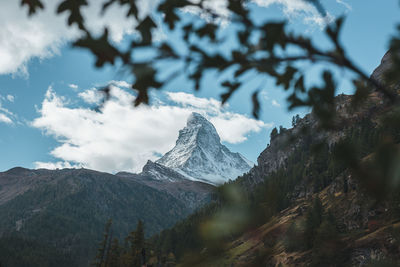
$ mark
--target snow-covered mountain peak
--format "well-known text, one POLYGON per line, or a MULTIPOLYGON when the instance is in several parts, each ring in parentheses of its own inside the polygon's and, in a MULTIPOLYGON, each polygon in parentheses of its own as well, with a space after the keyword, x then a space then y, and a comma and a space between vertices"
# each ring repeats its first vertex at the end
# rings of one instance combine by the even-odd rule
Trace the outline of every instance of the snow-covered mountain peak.
POLYGON ((219 136, 214 126, 208 120, 198 113, 192 113, 188 119, 186 127, 179 132, 179 136, 175 146, 172 150, 167 153, 160 159, 155 162, 173 169, 189 179, 202 181, 213 184, 219 184, 235 178, 247 171, 252 167, 248 160, 238 153, 232 153, 228 148, 221 144, 219 136))
POLYGON ((179 131, 179 136, 176 142, 176 146, 183 146, 187 151, 187 148, 193 148, 197 146, 204 147, 211 146, 215 146, 220 144, 220 138, 215 128, 208 120, 198 113, 193 112, 188 119, 187 124, 185 128, 179 131))
POLYGON ((189 117, 187 121, 187 128, 193 128, 200 127, 207 128, 210 134, 215 134, 219 137, 215 128, 211 122, 210 122, 204 117, 200 114, 195 112, 193 112, 189 117))

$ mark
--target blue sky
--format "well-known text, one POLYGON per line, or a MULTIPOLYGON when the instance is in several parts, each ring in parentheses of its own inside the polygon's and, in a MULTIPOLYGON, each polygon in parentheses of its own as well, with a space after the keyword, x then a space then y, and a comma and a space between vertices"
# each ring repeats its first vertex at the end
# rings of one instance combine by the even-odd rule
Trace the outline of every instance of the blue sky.
MULTIPOLYGON (((172 146, 180 128, 184 126, 186 117, 193 111, 203 112, 214 123, 224 142, 232 151, 238 151, 254 162, 269 140, 269 133, 273 126, 290 126, 292 116, 297 113, 304 114, 305 110, 287 112, 285 94, 271 82, 267 82, 262 92, 263 107, 260 122, 251 118, 250 94, 254 91, 249 87, 235 94, 226 107, 217 110, 219 95, 223 92, 216 83, 217 77, 212 74, 205 78, 202 91, 193 93, 193 84, 182 78, 171 83, 161 92, 153 92, 153 106, 132 112, 126 103, 130 98, 124 90, 124 81, 129 83, 129 79, 110 66, 100 70, 93 67, 94 59, 88 52, 71 48, 68 41, 75 39, 76 31, 66 31, 63 20, 56 21, 51 15, 51 10, 33 20, 15 19, 24 15, 16 3, 0 3, 0 21, 4 26, 0 30, 0 172, 19 165, 28 168, 82 166, 111 172, 119 170, 138 171, 147 159, 153 160, 172 146), (92 88, 109 83, 114 80, 115 92, 114 100, 101 115, 94 114, 90 107, 95 106, 95 94, 92 88)), ((367 73, 371 73, 387 50, 389 37, 394 33, 396 20, 400 14, 399 3, 395 0, 380 1, 372 0, 345 0, 341 1, 322 1, 333 18, 345 13, 347 17, 342 36, 342 40, 347 50, 356 63, 367 73)), ((260 5, 252 4, 252 13, 256 20, 288 18, 292 29, 309 35, 323 46, 326 42, 320 25, 315 20, 316 13, 296 4, 299 0, 257 0, 260 5)), ((117 43, 123 41, 123 36, 130 35, 132 26, 110 13, 109 21, 113 24, 114 33, 113 38, 117 43)), ((340 92, 352 93, 349 81, 351 75, 347 73, 338 73, 340 77, 340 92)), ((317 70, 312 70, 310 75, 311 81, 318 81, 317 70)), ((163 38, 173 39, 174 35, 162 30, 163 38)), ((228 35, 231 26, 225 26, 224 30, 228 35)), ((198 18, 194 15, 187 14, 191 19, 198 18)))

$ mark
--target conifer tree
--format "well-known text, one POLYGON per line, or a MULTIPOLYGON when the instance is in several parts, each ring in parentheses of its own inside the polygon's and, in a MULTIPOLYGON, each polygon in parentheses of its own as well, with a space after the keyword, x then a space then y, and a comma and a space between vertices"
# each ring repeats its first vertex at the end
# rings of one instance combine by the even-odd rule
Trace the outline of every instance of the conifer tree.
POLYGON ((315 237, 315 233, 322 221, 323 208, 321 200, 317 196, 314 200, 312 208, 308 211, 306 215, 305 230, 305 239, 307 247, 310 248, 313 246, 314 239, 315 237))
POLYGON ((106 224, 104 233, 103 238, 104 239, 100 242, 98 251, 94 261, 92 265, 97 267, 101 267, 105 266, 105 260, 107 251, 107 247, 109 244, 109 238, 112 224, 112 220, 110 219, 109 219, 106 224))
POLYGON ((114 238, 111 245, 109 260, 109 267, 120 267, 121 249, 119 245, 119 242, 117 238, 114 238))
POLYGON ((140 219, 137 224, 137 226, 134 237, 134 246, 139 250, 141 250, 141 248, 144 248, 144 244, 145 240, 144 235, 144 225, 142 221, 140 219))
POLYGON ((111 229, 111 233, 110 233, 108 238, 107 247, 105 255, 104 263, 104 267, 109 267, 110 265, 110 255, 113 237, 112 236, 112 231, 111 229))
POLYGON ((144 229, 144 225, 143 223, 140 219, 137 224, 133 242, 135 253, 135 264, 138 266, 145 264, 145 244, 144 229))

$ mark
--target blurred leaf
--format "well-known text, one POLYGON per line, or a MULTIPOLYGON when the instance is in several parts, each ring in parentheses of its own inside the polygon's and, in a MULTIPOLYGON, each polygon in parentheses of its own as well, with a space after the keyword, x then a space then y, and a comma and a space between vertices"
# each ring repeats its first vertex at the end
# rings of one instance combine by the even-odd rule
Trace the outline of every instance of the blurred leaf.
POLYGON ((117 57, 121 56, 118 50, 109 43, 108 38, 108 31, 106 27, 103 34, 100 38, 96 39, 88 35, 80 39, 72 44, 77 47, 87 48, 95 55, 97 59, 96 64, 95 62, 96 67, 102 67, 105 63, 109 63, 113 65, 117 57))
POLYGON ((260 40, 263 42, 260 45, 266 49, 268 51, 272 51, 275 46, 275 45, 279 45, 283 50, 286 46, 286 36, 284 28, 285 28, 285 22, 280 22, 276 23, 266 23, 262 28, 264 31, 264 38, 260 40))
POLYGON ((248 27, 253 24, 249 18, 249 12, 247 8, 246 7, 246 2, 249 2, 245 0, 228 0, 228 9, 239 17, 242 22, 243 23, 248 27))
POLYGON ((170 30, 174 30, 175 26, 180 19, 176 12, 178 10, 184 7, 189 6, 194 4, 186 0, 167 0, 169 1, 165 1, 159 5, 157 11, 163 14, 164 15, 163 19, 166 24, 168 25, 170 30))
POLYGON ((297 69, 291 66, 287 66, 284 73, 278 76, 277 79, 276 83, 278 86, 281 85, 283 86, 285 90, 288 90, 292 81, 294 77, 294 76, 298 71, 297 69))
POLYGON ((339 54, 339 56, 343 57, 344 55, 344 51, 340 45, 339 42, 339 37, 342 27, 344 21, 344 17, 341 17, 337 19, 336 18, 335 23, 334 23, 327 26, 326 31, 327 34, 331 39, 334 42, 336 50, 335 52, 339 54))
POLYGON ((209 37, 211 41, 215 41, 216 39, 216 32, 218 28, 219 27, 215 24, 211 23, 206 23, 205 25, 199 28, 195 31, 197 35, 201 38, 205 37, 205 36, 209 37))
POLYGON ((69 11, 70 14, 68 18, 68 25, 77 24, 80 29, 83 30, 85 29, 84 24, 84 19, 82 15, 80 10, 82 6, 87 6, 88 4, 86 0, 64 0, 64 1, 60 3, 57 9, 57 13, 60 14, 69 11))
POLYGON ((249 44, 250 32, 251 31, 244 30, 243 31, 239 31, 237 35, 238 37, 238 39, 241 45, 245 46, 249 44))
POLYGON ((156 28, 157 26, 151 18, 152 17, 148 16, 143 20, 142 20, 138 26, 136 28, 140 33, 142 38, 141 45, 148 45, 152 43, 152 29, 156 28))
POLYGON ((295 90, 299 91, 303 93, 306 91, 304 83, 304 76, 302 75, 296 80, 298 81, 296 81, 294 86, 295 90))
POLYGON ((183 27, 182 28, 182 29, 184 33, 184 37, 183 37, 186 42, 190 41, 189 40, 189 37, 192 32, 193 26, 192 24, 188 24, 183 27))
POLYGON ((321 126, 327 128, 331 128, 333 124, 333 118, 334 120, 336 110, 334 104, 334 100, 336 87, 331 71, 324 71, 322 76, 323 76, 324 85, 322 88, 314 87, 309 90, 308 94, 309 100, 309 104, 313 107, 313 111, 316 115, 321 123, 321 126))
POLYGON ((241 83, 239 82, 233 82, 233 83, 229 81, 225 81, 220 85, 226 88, 228 88, 228 92, 225 93, 221 95, 222 104, 225 104, 236 90, 241 86, 241 83))
POLYGON ((290 105, 289 104, 289 109, 293 109, 297 107, 299 107, 306 106, 307 104, 306 102, 299 98, 296 94, 297 93, 292 93, 292 94, 288 96, 287 101, 288 101, 290 105))
POLYGON ((259 118, 260 108, 260 103, 258 97, 259 91, 257 91, 253 93, 252 98, 253 109, 252 113, 255 118, 257 119, 259 118))
POLYGON ((28 6, 28 15, 31 16, 37 12, 39 8, 40 9, 44 10, 44 6, 43 3, 39 0, 21 0, 21 1, 20 5, 23 6, 25 5, 28 6))
POLYGON ((135 77, 135 81, 131 88, 138 91, 139 93, 135 101, 135 107, 143 103, 148 104, 149 102, 149 98, 148 93, 149 89, 153 88, 157 89, 161 87, 161 83, 157 81, 156 76, 156 70, 148 63, 143 63, 139 64, 134 64, 132 70, 135 77))
POLYGON ((127 17, 132 16, 134 16, 137 20, 138 18, 138 9, 136 4, 136 0, 109 0, 109 1, 104 3, 102 9, 102 13, 104 14, 107 9, 113 4, 115 3, 119 3, 121 6, 126 5, 130 6, 129 7, 129 9, 127 13, 127 17))
POLYGON ((203 69, 202 67, 198 67, 195 72, 192 73, 192 74, 188 77, 193 80, 195 84, 195 89, 196 91, 200 89, 200 86, 201 80, 203 76, 203 69))
POLYGON ((159 51, 160 57, 158 58, 170 58, 179 59, 178 55, 176 54, 174 50, 168 43, 165 42, 160 45, 162 46, 159 46, 159 51))

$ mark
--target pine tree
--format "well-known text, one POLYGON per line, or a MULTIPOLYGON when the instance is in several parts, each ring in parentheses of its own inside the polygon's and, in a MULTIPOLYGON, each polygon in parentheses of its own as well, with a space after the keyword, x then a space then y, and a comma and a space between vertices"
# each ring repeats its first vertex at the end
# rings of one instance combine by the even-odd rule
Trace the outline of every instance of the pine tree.
POLYGON ((109 219, 106 224, 104 234, 103 240, 100 242, 98 251, 94 261, 92 265, 97 267, 101 267, 105 266, 105 260, 107 251, 107 247, 109 244, 109 239, 112 223, 112 221, 113 220, 109 219))
POLYGON ((322 203, 318 196, 314 200, 312 208, 308 211, 306 215, 305 230, 305 239, 307 247, 310 248, 313 246, 314 239, 315 237, 315 233, 322 221, 323 209, 322 203))
POLYGON ((296 126, 300 120, 300 115, 298 114, 296 114, 295 120, 296 126))
POLYGON ((114 238, 111 245, 109 260, 109 267, 120 267, 121 249, 119 245, 119 242, 117 238, 114 238))
POLYGON ((142 221, 140 219, 137 224, 137 226, 134 237, 134 246, 139 250, 141 250, 141 248, 144 248, 144 244, 145 240, 144 235, 144 225, 142 221))
POLYGON ((341 240, 335 224, 336 219, 334 217, 332 213, 328 213, 328 218, 323 221, 315 233, 315 237, 313 250, 312 255, 312 266, 342 266, 346 256, 341 248, 345 247, 341 240))
POLYGON ((140 219, 137 224, 133 242, 135 250, 135 262, 136 266, 140 266, 144 264, 145 264, 145 244, 144 229, 144 225, 143 223, 140 219))
POLYGON ((110 234, 109 234, 107 247, 104 259, 104 265, 105 267, 109 267, 110 265, 110 254, 111 254, 110 252, 112 244, 113 237, 112 236, 112 230, 110 234))

